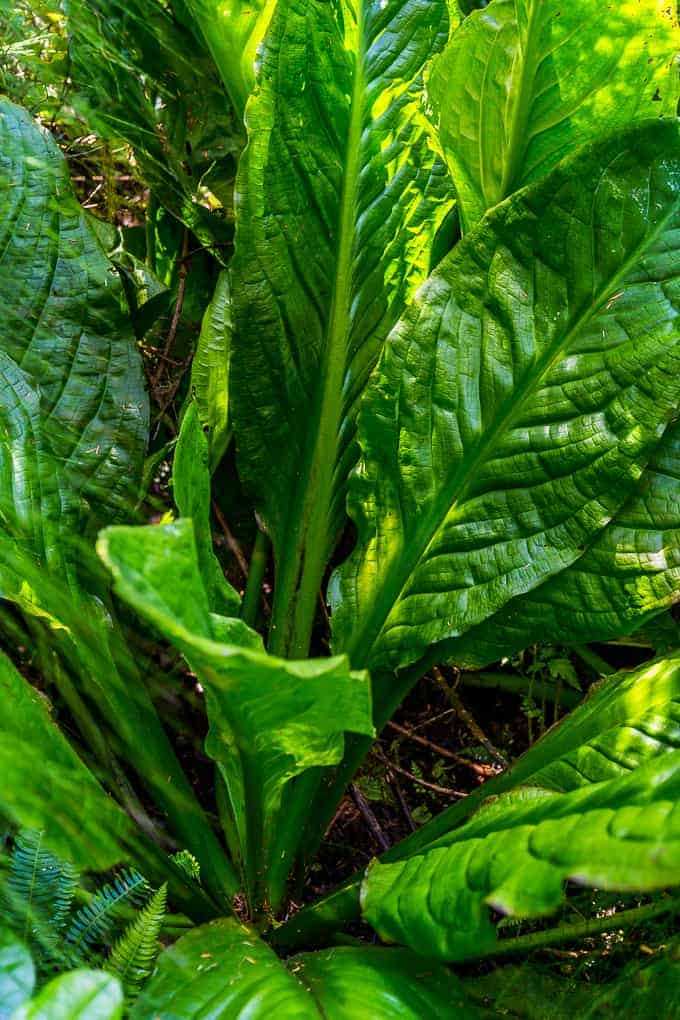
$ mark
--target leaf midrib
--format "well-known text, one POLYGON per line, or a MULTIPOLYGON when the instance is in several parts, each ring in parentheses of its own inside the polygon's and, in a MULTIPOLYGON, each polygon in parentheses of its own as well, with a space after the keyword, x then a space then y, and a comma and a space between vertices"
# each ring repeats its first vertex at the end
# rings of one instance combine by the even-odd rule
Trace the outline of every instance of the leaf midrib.
POLYGON ((531 0, 527 24, 526 40, 523 47, 519 31, 518 37, 521 50, 522 64, 516 102, 512 112, 505 164, 496 202, 500 202, 516 189, 522 161, 526 150, 526 131, 533 102, 533 88, 537 67, 536 31, 539 19, 540 0, 531 0))
MULTIPOLYGON (((361 166, 361 143, 364 113, 366 44, 364 26, 364 0, 356 0, 357 22, 356 62, 350 105, 350 116, 346 144, 341 198, 338 219, 338 240, 330 314, 325 332, 319 368, 321 384, 307 434, 304 465, 289 505, 291 516, 298 518, 288 530, 292 540, 286 545, 286 561, 278 567, 288 605, 281 604, 284 613, 310 594, 306 589, 314 586, 314 601, 329 549, 328 527, 333 497, 333 483, 340 439, 340 427, 344 405, 343 396, 351 323, 353 253, 356 229, 356 208, 361 166), (294 590, 292 571, 300 572, 298 589, 294 590)), ((271 653, 305 656, 314 615, 295 624, 288 648, 280 639, 282 631, 272 628, 271 653)))
POLYGON ((448 485, 444 486, 432 507, 408 543, 407 556, 394 558, 384 573, 384 584, 376 587, 374 599, 361 616, 367 622, 345 649, 354 669, 367 666, 373 647, 379 638, 392 610, 400 599, 413 573, 435 540, 451 512, 464 502, 478 468, 495 450, 502 436, 523 411, 526 400, 588 322, 599 314, 612 292, 618 288, 642 255, 663 233, 680 208, 679 198, 657 225, 636 247, 617 273, 602 284, 592 303, 576 315, 574 323, 559 340, 550 346, 527 373, 518 387, 508 394, 500 407, 494 424, 480 441, 470 459, 464 458, 448 485))

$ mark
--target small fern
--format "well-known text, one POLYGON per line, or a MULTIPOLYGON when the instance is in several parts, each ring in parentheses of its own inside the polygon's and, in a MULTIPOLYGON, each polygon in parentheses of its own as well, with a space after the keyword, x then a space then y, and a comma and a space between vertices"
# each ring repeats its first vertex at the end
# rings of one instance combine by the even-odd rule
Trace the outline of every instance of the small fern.
POLYGON ((92 960, 92 955, 96 949, 111 933, 125 906, 138 908, 150 894, 150 888, 145 878, 136 869, 127 869, 120 872, 111 883, 107 883, 98 890, 89 903, 79 909, 72 917, 68 925, 64 938, 65 951, 70 965, 76 967, 92 960))
POLYGON ((170 859, 187 877, 196 882, 200 882, 200 864, 191 852, 185 849, 169 857, 170 859))
POLYGON ((69 862, 60 860, 44 848, 42 831, 23 829, 16 834, 10 854, 8 874, 5 884, 4 893, 10 922, 27 942, 36 942, 44 950, 48 952, 58 939, 70 911, 79 876, 69 862))
POLYGON ((167 885, 163 884, 157 891, 113 947, 104 968, 114 974, 122 981, 129 1002, 133 1001, 139 993, 143 984, 152 972, 160 946, 158 939, 165 916, 167 893, 167 885))

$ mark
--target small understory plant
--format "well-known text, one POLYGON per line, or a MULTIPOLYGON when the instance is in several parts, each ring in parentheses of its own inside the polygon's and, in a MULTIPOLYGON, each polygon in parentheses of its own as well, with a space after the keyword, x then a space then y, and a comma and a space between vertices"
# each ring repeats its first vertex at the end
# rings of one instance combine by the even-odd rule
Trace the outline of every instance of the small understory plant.
MULTIPOLYGON (((222 266, 206 308, 171 463, 174 509, 154 524, 142 523, 150 406, 136 340, 145 335, 145 315, 130 317, 129 292, 74 197, 61 154, 46 132, 8 101, 0 102, 0 584, 6 645, 35 647, 36 685, 1 658, 0 813, 11 823, 42 831, 46 846, 74 868, 104 871, 126 858, 161 888, 106 958, 128 992, 105 982, 113 1004, 104 1016, 374 1019, 491 1016, 500 994, 476 964, 672 915, 680 908, 680 640, 634 670, 608 675, 528 751, 359 872, 297 911, 308 870, 348 786, 373 742, 423 675, 438 665, 480 669, 536 643, 585 647, 651 627, 680 598, 680 98, 676 13, 656 1, 257 0, 65 4, 75 80, 96 112, 104 80, 126 117, 96 115, 140 151, 156 202, 184 226, 178 274, 187 261, 190 231, 222 266), (176 675, 162 664, 180 656, 199 688, 214 782, 189 779, 159 707, 176 675), (211 533, 233 452, 241 486, 257 527, 243 593, 226 576, 211 533), (580 886, 638 898, 616 914, 554 923, 580 886), (196 926, 160 955, 155 973, 135 998, 152 966, 165 907, 165 891, 196 926), (263 578, 273 577, 271 614, 262 613, 263 578), (164 658, 141 653, 150 637, 164 642, 164 658)), ((595 988, 578 1015, 646 1015, 679 981, 675 940, 637 972, 626 1003, 628 972, 595 988)), ((538 983, 548 1012, 557 994, 530 962, 508 968, 505 999, 518 981, 538 983)), ((568 660, 554 673, 579 701, 568 660)))

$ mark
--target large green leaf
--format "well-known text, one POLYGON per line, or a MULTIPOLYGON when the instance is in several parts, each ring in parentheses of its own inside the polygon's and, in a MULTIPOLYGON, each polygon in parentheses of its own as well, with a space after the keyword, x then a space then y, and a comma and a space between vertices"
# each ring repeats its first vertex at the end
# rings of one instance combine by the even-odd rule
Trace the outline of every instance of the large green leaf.
POLYGON ((495 0, 485 9, 466 19, 434 66, 429 88, 442 144, 461 204, 463 221, 467 230, 490 208, 526 184, 549 172, 573 147, 609 131, 624 128, 641 119, 661 115, 675 116, 679 90, 675 57, 680 45, 680 37, 670 5, 651 0, 621 3, 615 9, 597 0, 565 3, 560 0, 495 0))
POLYGON ((231 394, 240 468, 273 541, 277 572, 271 650, 288 655, 306 655, 319 586, 330 550, 345 519, 345 482, 352 459, 356 404, 387 333, 428 271, 431 241, 450 204, 446 171, 429 147, 422 106, 422 69, 446 39, 448 18, 445 0, 280 0, 265 40, 257 86, 247 109, 249 143, 238 170, 236 252, 232 267, 235 334, 231 362, 231 394))
POLYGON ((570 641, 582 643, 612 640, 639 628, 647 619, 675 603, 680 593, 680 422, 669 427, 660 446, 642 476, 634 494, 585 554, 568 569, 525 595, 513 600, 488 621, 449 643, 440 651, 460 665, 479 667, 514 653, 530 644, 539 634, 544 642, 560 641, 568 631, 570 641))
POLYGON ((231 621, 210 615, 208 598, 201 579, 192 522, 187 518, 165 526, 107 529, 101 533, 97 549, 113 573, 116 591, 181 650, 204 688, 210 728, 205 749, 217 762, 226 787, 247 887, 251 895, 269 898, 276 907, 282 893, 309 800, 295 780, 303 774, 340 762, 344 751, 344 731, 372 735, 370 686, 367 674, 351 672, 345 657, 294 662, 271 657, 257 650, 257 637, 241 620, 231 621), (231 644, 218 643, 227 635, 231 644))
MULTIPOLYGON (((414 834, 390 849, 381 859, 390 862, 404 860, 415 854, 424 853, 439 840, 454 832, 488 799, 527 786, 564 794, 596 783, 625 776, 641 766, 675 754, 680 748, 680 657, 676 654, 646 664, 633 672, 622 672, 607 678, 591 691, 590 696, 558 725, 552 728, 505 772, 490 780, 424 825, 414 834)), ((275 941, 288 948, 313 940, 353 919, 358 912, 360 876, 356 876, 341 888, 299 913, 275 933, 275 941)))
MULTIPOLYGON (((179 841, 201 859, 203 885, 225 907, 239 882, 199 805, 157 715, 134 656, 110 608, 65 579, 46 571, 36 560, 34 551, 26 551, 16 539, 0 534, 2 596, 16 603, 27 619, 43 674, 54 683, 72 707, 72 687, 89 705, 119 739, 127 757, 179 841)), ((5 793, 35 803, 35 809, 54 813, 59 791, 48 795, 52 784, 40 785, 41 769, 50 769, 46 762, 32 770, 29 764, 22 769, 20 754, 11 767, 18 787, 5 793)), ((106 742, 92 733, 91 723, 80 732, 93 753, 97 755, 114 790, 119 789, 106 742)), ((80 569, 87 576, 89 551, 82 547, 80 569)), ((36 739, 31 754, 39 756, 40 741, 36 739)), ((73 794, 73 804, 80 811, 80 795, 73 794)), ((73 710, 79 726, 81 721, 77 704, 73 710)), ((24 822, 42 828, 42 821, 24 822)))
POLYGON ((221 920, 194 930, 162 954, 157 971, 132 1011, 132 1020, 144 1020, 152 1015, 160 1020, 197 1020, 208 1015, 223 1018, 242 1016, 254 1020, 263 1020, 273 1015, 279 1020, 418 1020, 456 1016, 460 1020, 472 1020, 478 1014, 467 1002, 459 981, 440 966, 402 950, 381 949, 373 946, 347 947, 293 957, 284 965, 254 931, 233 921, 221 920))
POLYGON ((231 353, 231 339, 233 330, 229 273, 224 269, 218 279, 213 297, 204 315, 199 338, 192 362, 191 379, 191 392, 196 401, 200 420, 206 430, 210 453, 210 463, 212 471, 217 467, 229 443, 231 432, 229 421, 229 365, 231 353))
POLYGON ((40 389, 42 414, 51 449, 71 487, 107 518, 134 499, 141 479, 148 424, 148 406, 141 365, 129 319, 122 306, 122 285, 117 273, 108 262, 71 191, 65 160, 49 134, 32 123, 27 113, 3 100, 0 105, 0 249, 4 255, 0 269, 0 319, 3 328, 1 347, 40 389))
POLYGON ((35 982, 35 968, 30 954, 27 948, 9 929, 0 928, 0 1020, 8 1020, 14 1012, 32 993, 35 982))
POLYGON ((488 908, 519 918, 534 918, 553 913, 563 901, 565 880, 602 889, 646 891, 680 883, 680 751, 654 760, 629 775, 563 794, 528 788, 500 797, 481 810, 470 822, 441 839, 436 846, 401 863, 370 865, 362 889, 362 912, 383 939, 404 943, 416 951, 445 960, 467 960, 494 950, 496 932, 488 908))
POLYGON ((116 978, 101 971, 82 969, 63 974, 49 982, 32 1001, 20 1007, 13 1015, 12 1020, 122 1020, 124 1000, 121 984, 116 978))
POLYGON ((0 795, 0 814, 17 825, 44 830, 47 843, 57 854, 74 862, 77 867, 103 870, 118 862, 131 838, 132 828, 128 818, 111 798, 107 796, 94 777, 72 748, 57 725, 50 717, 48 703, 16 670, 3 653, 0 657, 0 689, 2 696, 2 713, 0 717, 0 769, 3 779, 0 795))
MULTIPOLYGON (((7 354, 0 350, 0 516, 4 525, 11 533, 18 535, 39 561, 54 571, 63 570, 65 555, 63 539, 73 530, 77 517, 78 500, 61 467, 49 451, 49 439, 43 434, 44 422, 40 406, 40 395, 29 378, 7 354)), ((0 572, 3 595, 22 586, 23 578, 18 576, 14 584, 5 566, 0 572)))
POLYGON ((276 5, 275 0, 184 0, 186 9, 191 14, 199 28, 212 55, 233 104, 239 116, 243 116, 246 104, 255 82, 256 57, 276 5))
POLYGON ((331 583, 336 649, 347 651, 354 665, 401 667, 421 659, 430 647, 459 636, 492 616, 509 602, 577 562, 630 495, 680 401, 677 313, 680 302, 677 249, 680 221, 680 169, 677 125, 656 122, 585 148, 542 181, 498 206, 450 255, 422 289, 395 331, 364 398, 360 422, 361 461, 351 484, 350 509, 359 529, 358 549, 331 583))
MULTIPOLYGON (((4 102, 0 106, 0 184, 9 181, 12 187, 0 187, 4 257, 0 266, 0 310, 4 327, 0 371, 3 436, 0 445, 0 507, 4 525, 0 587, 2 596, 13 600, 28 617, 42 622, 49 637, 49 654, 40 667, 60 686, 65 663, 85 699, 105 718, 186 846, 207 853, 204 870, 207 886, 223 894, 230 877, 224 873, 225 858, 197 805, 123 639, 101 601, 80 590, 74 579, 75 561, 82 577, 88 576, 88 550, 74 547, 74 523, 86 524, 85 501, 106 521, 128 509, 141 481, 148 413, 141 363, 123 306, 119 275, 108 262, 71 191, 65 161, 49 135, 32 124, 26 113, 4 102)), ((19 754, 9 765, 18 787, 5 795, 39 807, 42 793, 54 812, 59 792, 67 797, 56 776, 42 788, 38 778, 47 765, 22 766, 19 754)))

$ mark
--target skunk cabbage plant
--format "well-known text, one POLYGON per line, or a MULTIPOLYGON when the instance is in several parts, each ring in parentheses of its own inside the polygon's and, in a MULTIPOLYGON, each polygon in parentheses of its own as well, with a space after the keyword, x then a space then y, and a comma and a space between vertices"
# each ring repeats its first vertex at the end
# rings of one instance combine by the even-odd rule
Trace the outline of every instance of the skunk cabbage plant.
MULTIPOLYGON (((204 172, 233 223, 234 257, 220 249, 221 274, 204 318, 174 454, 172 485, 176 514, 142 525, 131 511, 140 490, 149 416, 141 365, 119 277, 73 197, 63 159, 46 134, 7 101, 0 105, 1 300, 1 594, 44 649, 41 666, 67 705, 88 755, 78 755, 25 678, 3 659, 3 689, 13 692, 2 722, 0 810, 13 823, 42 828, 57 852, 104 869, 124 855, 164 882, 196 927, 165 951, 130 1016, 343 1018, 476 1017, 485 994, 449 966, 532 947, 531 935, 514 938, 498 918, 542 920, 542 945, 606 928, 551 923, 575 885, 648 896, 648 915, 680 909, 670 890, 680 885, 680 662, 677 651, 603 680, 586 699, 509 767, 320 899, 295 912, 298 884, 370 743, 420 678, 437 663, 478 669, 537 642, 605 642, 634 632, 680 599, 680 141, 677 17, 657 0, 611 4, 549 0, 282 0, 249 4, 137 0, 126 16, 117 3, 67 4, 76 62, 106 60, 90 19, 110 13, 159 24, 159 56, 145 36, 108 71, 143 96, 121 134, 146 149, 160 184, 178 169, 166 122, 172 111, 202 98, 232 146, 204 172), (135 630, 171 645, 201 686, 216 791, 193 792, 147 690, 135 630), (212 540, 210 512, 230 445, 259 529, 245 598, 226 579, 212 540), (159 847, 157 828, 119 770, 127 761, 176 842, 191 851, 201 870, 192 878, 159 847), (270 542, 274 603, 266 626, 254 611, 270 542), (343 926, 361 920, 380 945, 342 935, 343 926), (193 40, 198 60, 188 70, 179 40, 193 40), (82 550, 96 530, 100 565, 82 550)), ((199 186, 185 180, 158 199, 208 246, 233 235, 199 186)), ((671 949, 642 979, 658 996, 678 980, 671 949)), ((107 1014, 116 1017, 115 986, 106 978, 107 1014)), ((57 1016, 30 1004, 15 1016, 57 1016)), ((614 981, 601 1001, 621 1001, 614 981)))

